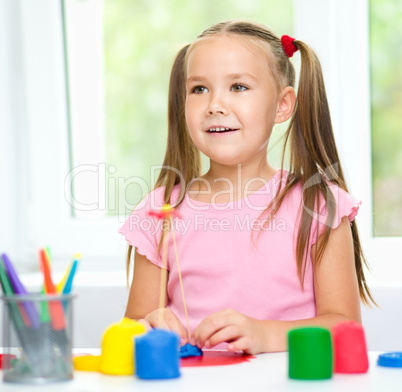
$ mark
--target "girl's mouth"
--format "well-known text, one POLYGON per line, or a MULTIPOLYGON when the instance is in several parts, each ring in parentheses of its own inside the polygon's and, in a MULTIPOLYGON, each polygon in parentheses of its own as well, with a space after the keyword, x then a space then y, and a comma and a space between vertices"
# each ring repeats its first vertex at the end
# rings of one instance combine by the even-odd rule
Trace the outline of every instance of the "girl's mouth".
POLYGON ((235 129, 223 127, 212 127, 206 131, 209 133, 226 133, 236 131, 239 129, 235 129))

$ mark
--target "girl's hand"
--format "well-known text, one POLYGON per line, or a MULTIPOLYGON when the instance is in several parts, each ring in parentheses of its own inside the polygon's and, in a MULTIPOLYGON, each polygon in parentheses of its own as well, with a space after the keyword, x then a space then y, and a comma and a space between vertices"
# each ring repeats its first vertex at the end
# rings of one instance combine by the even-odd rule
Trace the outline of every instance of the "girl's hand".
POLYGON ((144 317, 146 318, 138 321, 142 322, 148 328, 157 328, 164 329, 176 332, 180 337, 180 344, 183 345, 187 343, 188 339, 186 330, 174 313, 170 309, 166 308, 159 308, 149 313, 144 317))
POLYGON ((263 352, 265 335, 264 331, 263 322, 244 315, 234 310, 229 309, 212 314, 206 317, 194 331, 191 338, 190 343, 199 347, 211 348, 216 345, 223 342, 228 342, 228 351, 242 351, 248 354, 255 354, 263 352))

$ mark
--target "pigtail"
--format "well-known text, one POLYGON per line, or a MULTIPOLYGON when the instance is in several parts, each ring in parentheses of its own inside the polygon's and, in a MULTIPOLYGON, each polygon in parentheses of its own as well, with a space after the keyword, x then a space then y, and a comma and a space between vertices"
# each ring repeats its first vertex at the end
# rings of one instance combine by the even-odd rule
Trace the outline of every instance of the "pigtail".
MULTIPOLYGON (((297 266, 301 282, 303 282, 306 266, 307 255, 310 244, 312 222, 315 214, 320 212, 320 197, 324 196, 327 209, 327 219, 324 225, 324 230, 318 242, 320 231, 318 226, 316 235, 317 245, 315 265, 319 265, 328 242, 336 210, 336 204, 335 199, 328 185, 328 180, 337 185, 343 190, 348 191, 336 146, 320 62, 312 49, 301 41, 294 40, 293 44, 300 51, 301 59, 301 66, 296 108, 288 130, 286 139, 290 144, 290 169, 291 175, 286 185, 288 189, 300 181, 303 186, 303 207, 301 213, 300 228, 297 236, 296 249, 297 266)), ((354 245, 355 264, 361 300, 367 305, 370 301, 375 303, 365 280, 363 269, 363 264, 367 265, 363 254, 355 221, 351 225, 354 245)))
MULTIPOLYGON (((185 85, 185 73, 184 62, 187 50, 190 45, 187 45, 178 52, 173 65, 170 77, 168 100, 168 134, 167 145, 163 165, 157 180, 153 189, 163 186, 165 186, 164 197, 164 203, 171 203, 171 194, 175 185, 180 184, 180 193, 179 197, 175 202, 175 208, 184 200, 186 187, 193 178, 200 176, 201 170, 201 162, 200 153, 192 141, 187 130, 185 118, 185 98, 186 94, 185 85)), ((127 278, 129 273, 129 268, 132 251, 132 246, 129 245, 126 261, 126 266, 127 278)), ((160 253, 163 240, 165 235, 165 231, 163 231, 158 247, 158 253, 160 253)), ((169 223, 164 223, 161 227, 168 227, 169 223)))
MULTIPOLYGON (((303 208, 301 214, 301 222, 296 245, 296 253, 299 274, 303 280, 306 266, 307 251, 310 247, 310 234, 314 212, 320 212, 320 195, 325 196, 328 213, 324 231, 317 248, 316 263, 318 264, 322 258, 324 250, 328 242, 336 207, 334 197, 329 190, 327 183, 323 177, 324 173, 329 173, 329 178, 344 190, 346 188, 333 133, 328 103, 320 64, 314 52, 305 44, 299 41, 293 41, 294 46, 299 49, 301 57, 301 66, 296 108, 290 126, 291 131, 290 138, 290 167, 294 177, 293 181, 303 183, 303 208)), ((318 240, 319 229, 317 229, 317 238, 318 240)))
MULTIPOLYGON (((164 199, 164 203, 171 203, 171 194, 174 186, 180 183, 180 193, 178 198, 174 203, 176 208, 183 201, 187 186, 193 178, 200 176, 201 172, 201 161, 200 152, 191 139, 188 132, 185 117, 185 103, 186 91, 185 68, 185 61, 186 53, 190 45, 186 45, 178 53, 172 68, 169 85, 168 108, 168 138, 164 161, 160 174, 154 188, 165 186, 164 199)), ((157 249, 160 254, 163 241, 166 234, 166 230, 163 230, 157 249)), ((170 224, 167 219, 163 226, 167 230, 170 224)))
POLYGON ((177 55, 172 68, 169 87, 168 110, 168 138, 166 151, 162 169, 154 187, 165 186, 165 190, 164 199, 165 203, 170 203, 171 192, 174 186, 181 183, 181 191, 176 206, 181 203, 184 197, 187 184, 194 178, 199 176, 201 172, 201 162, 200 153, 192 141, 187 130, 184 111, 185 107, 186 88, 185 85, 185 58, 187 50, 190 45, 186 45, 177 55))

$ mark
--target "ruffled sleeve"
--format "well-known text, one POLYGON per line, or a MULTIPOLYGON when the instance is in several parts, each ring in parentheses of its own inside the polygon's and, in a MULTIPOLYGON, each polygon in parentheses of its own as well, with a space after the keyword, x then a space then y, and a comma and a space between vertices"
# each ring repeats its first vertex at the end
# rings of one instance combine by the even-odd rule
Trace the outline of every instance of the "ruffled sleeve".
POLYGON ((119 230, 119 233, 123 234, 127 242, 134 247, 138 253, 144 256, 155 265, 162 267, 163 265, 161 256, 158 251, 158 244, 161 237, 162 221, 154 217, 149 216, 148 213, 151 210, 155 210, 160 209, 163 205, 164 188, 162 187, 154 190, 147 194, 130 215, 123 225, 119 230))
MULTIPOLYGON (((348 193, 336 185, 331 183, 329 186, 335 198, 336 202, 336 212, 332 228, 338 227, 343 217, 347 216, 350 223, 353 221, 357 214, 360 206, 362 202, 356 199, 348 193)), ((326 214, 326 207, 325 212, 326 214)))
MULTIPOLYGON (((343 217, 347 216, 350 223, 354 220, 358 212, 360 206, 362 202, 358 200, 335 184, 329 183, 329 187, 335 199, 335 215, 331 227, 334 229, 339 226, 343 217)), ((327 223, 328 211, 324 198, 321 198, 321 204, 320 213, 314 215, 313 224, 311 234, 311 245, 316 242, 316 238, 317 228, 320 236, 323 232, 327 223)))

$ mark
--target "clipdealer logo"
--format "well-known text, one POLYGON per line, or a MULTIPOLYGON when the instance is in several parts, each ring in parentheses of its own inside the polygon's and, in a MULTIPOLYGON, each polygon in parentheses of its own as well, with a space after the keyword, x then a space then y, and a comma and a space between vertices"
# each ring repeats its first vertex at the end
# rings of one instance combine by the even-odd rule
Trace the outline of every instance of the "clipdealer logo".
MULTIPOLYGON (((156 200, 155 193, 151 192, 152 188, 145 179, 137 176, 128 177, 116 176, 117 168, 113 165, 107 165, 103 162, 96 164, 85 164, 74 167, 66 176, 64 182, 64 197, 73 210, 80 212, 93 212, 105 215, 106 211, 118 216, 119 221, 124 222, 127 218, 127 212, 145 205, 150 209, 157 209, 161 208, 160 200, 156 200), (128 202, 127 197, 129 187, 135 187, 137 191, 136 196, 138 200, 135 204, 128 202), (115 195, 115 199, 111 199, 106 196, 111 193, 115 195), (141 204, 149 196, 148 204, 141 204)), ((245 183, 243 195, 239 194, 239 190, 228 178, 216 178, 213 183, 223 182, 227 184, 226 189, 213 193, 210 183, 202 178, 193 179, 186 187, 180 187, 180 194, 176 196, 181 198, 188 192, 187 204, 192 210, 200 212, 212 208, 219 211, 229 210, 240 211, 243 207, 242 203, 252 210, 262 212, 268 207, 263 203, 256 206, 247 196, 258 192, 262 196, 272 196, 280 183, 286 181, 286 176, 277 177, 267 183, 265 179, 257 177, 250 179, 245 183), (202 194, 211 196, 211 203, 198 204, 190 197, 199 191, 189 189, 194 182, 202 182, 205 189, 202 194), (255 191, 255 183, 267 184, 258 191, 255 191), (221 196, 226 199, 228 203, 219 203, 221 196)), ((212 219, 206 219, 202 214, 194 216, 193 222, 183 224, 183 231, 188 231, 187 225, 193 225, 197 231, 206 227, 210 230, 252 230, 252 227, 258 227, 262 230, 285 230, 286 223, 277 219, 263 220, 247 218, 240 220, 240 214, 234 214, 233 221, 212 219)), ((153 165, 150 170, 150 183, 154 184, 161 169, 173 171, 178 177, 181 183, 185 182, 182 173, 173 167, 158 165, 153 165)), ((321 224, 327 224, 327 214, 322 211, 314 211, 303 205, 305 211, 321 224)), ((326 168, 324 175, 327 182, 338 178, 338 163, 326 168)), ((323 181, 323 176, 319 172, 303 184, 302 191, 323 181)), ((328 191, 333 193, 324 196, 327 201, 340 189, 329 184, 328 191)), ((237 183, 242 183, 241 172, 241 165, 238 165, 238 174, 237 183)), ((142 225, 151 225, 145 221, 142 225)))

